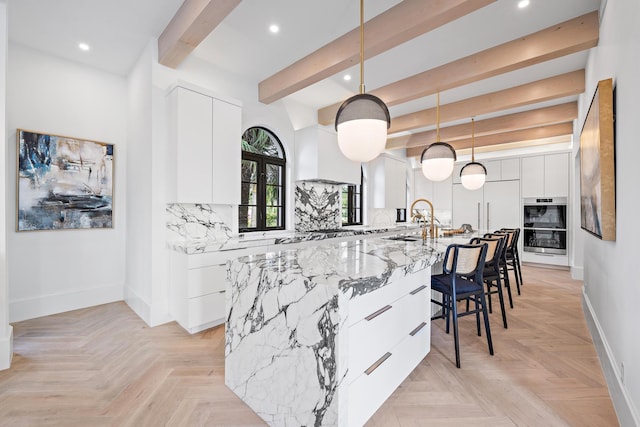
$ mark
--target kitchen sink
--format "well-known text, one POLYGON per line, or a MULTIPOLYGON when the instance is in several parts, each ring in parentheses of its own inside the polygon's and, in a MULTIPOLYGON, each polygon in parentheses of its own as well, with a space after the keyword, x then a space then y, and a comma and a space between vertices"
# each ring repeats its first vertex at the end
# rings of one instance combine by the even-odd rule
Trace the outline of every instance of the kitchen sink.
POLYGON ((418 237, 408 236, 393 236, 391 237, 385 238, 389 240, 404 241, 417 241, 422 240, 418 237))

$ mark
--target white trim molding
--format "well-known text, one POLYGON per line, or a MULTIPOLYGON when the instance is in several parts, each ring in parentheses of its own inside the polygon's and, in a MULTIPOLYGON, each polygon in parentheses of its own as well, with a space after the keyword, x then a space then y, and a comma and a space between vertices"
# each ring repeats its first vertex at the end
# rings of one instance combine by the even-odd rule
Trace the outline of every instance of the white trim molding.
POLYGON ((123 300, 123 288, 122 284, 110 284, 93 288, 48 295, 43 295, 31 298, 27 298, 19 300, 10 301, 10 322, 16 322, 94 306, 123 300))
POLYGON ((9 369, 11 364, 13 353, 13 329, 10 324, 7 329, 7 335, 0 338, 0 370, 9 369))
POLYGON ((620 381, 621 376, 614 356, 594 311, 584 287, 583 288, 583 310, 585 315, 585 319, 591 335, 608 387, 609 391, 619 422, 620 426, 640 426, 640 419, 630 398, 627 390, 624 384, 620 381))

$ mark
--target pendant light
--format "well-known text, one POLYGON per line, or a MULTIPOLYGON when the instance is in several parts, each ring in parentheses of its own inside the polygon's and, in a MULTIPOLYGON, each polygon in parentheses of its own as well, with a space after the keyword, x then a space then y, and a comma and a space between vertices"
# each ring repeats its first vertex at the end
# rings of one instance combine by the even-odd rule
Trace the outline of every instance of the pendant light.
POLYGON ((437 94, 437 102, 436 119, 437 123, 436 134, 436 142, 430 145, 422 152, 421 159, 422 172, 426 178, 432 181, 442 181, 446 179, 452 174, 455 162, 457 158, 454 148, 450 145, 440 141, 439 124, 439 91, 437 94))
POLYGON ((336 115, 335 126, 337 132, 338 144, 341 151, 348 159, 358 162, 367 162, 377 157, 385 148, 387 137, 387 130, 390 126, 390 115, 387 107, 381 99, 371 94, 365 94, 364 77, 364 0, 360 0, 360 80, 359 93, 343 102, 336 115))
POLYGON ((474 152, 474 120, 472 117, 472 155, 471 162, 466 164, 461 170, 460 175, 463 187, 469 190, 475 190, 481 188, 485 183, 487 171, 484 165, 475 161, 474 152))

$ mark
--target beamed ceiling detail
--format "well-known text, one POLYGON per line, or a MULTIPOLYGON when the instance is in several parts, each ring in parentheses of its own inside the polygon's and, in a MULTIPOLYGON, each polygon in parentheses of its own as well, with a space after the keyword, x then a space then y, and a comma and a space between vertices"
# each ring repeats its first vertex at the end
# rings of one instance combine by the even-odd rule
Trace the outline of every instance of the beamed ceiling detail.
MULTIPOLYGON (((585 70, 579 69, 519 85, 445 104, 440 106, 440 124, 486 115, 492 117, 476 119, 475 144, 480 147, 568 135, 573 133, 573 122, 577 117, 576 97, 585 91, 585 70), (527 110, 513 113, 512 109, 527 110)), ((391 107, 514 71, 589 49, 597 45, 599 34, 598 11, 593 11, 413 75, 367 91, 379 97, 391 107)), ((415 38, 475 12, 495 2, 495 0, 404 0, 365 23, 365 58, 379 55, 415 38)), ((359 63, 359 31, 357 27, 303 57, 258 83, 258 95, 261 102, 270 104, 350 68, 359 63)), ((162 64, 175 68, 239 4, 241 0, 186 0, 159 38, 159 59, 162 64)), ((387 149, 407 149, 407 156, 418 156, 426 146, 435 141, 436 107, 392 117, 387 149)), ((469 148, 471 143, 470 123, 441 126, 441 140, 449 142, 457 149, 469 148)), ((331 125, 342 100, 337 100, 334 104, 318 109, 318 124, 331 125)))

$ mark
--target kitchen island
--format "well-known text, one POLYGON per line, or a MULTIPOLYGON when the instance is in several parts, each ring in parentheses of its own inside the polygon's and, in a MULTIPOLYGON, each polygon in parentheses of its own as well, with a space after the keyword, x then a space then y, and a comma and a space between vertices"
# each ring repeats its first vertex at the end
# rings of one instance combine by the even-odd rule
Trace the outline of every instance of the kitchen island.
POLYGON ((330 242, 310 247, 242 257, 230 262, 226 293, 225 384, 271 426, 357 426, 363 424, 428 353, 430 344, 430 267, 441 258, 444 245, 422 245, 422 241, 406 241, 376 237, 354 241, 330 242))

